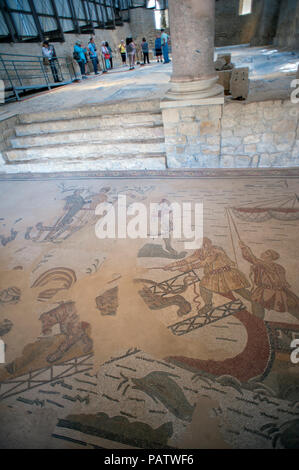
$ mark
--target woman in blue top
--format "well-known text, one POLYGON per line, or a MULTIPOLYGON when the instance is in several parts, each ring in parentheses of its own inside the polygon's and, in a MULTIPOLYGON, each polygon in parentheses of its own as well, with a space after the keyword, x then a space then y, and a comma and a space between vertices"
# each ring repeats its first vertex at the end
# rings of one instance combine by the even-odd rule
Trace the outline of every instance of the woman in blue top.
POLYGON ((89 78, 86 76, 85 67, 86 62, 87 64, 86 55, 86 49, 82 47, 82 43, 79 41, 77 41, 74 47, 74 57, 78 64, 79 65, 82 77, 82 79, 85 79, 89 78))
POLYGON ((155 54, 157 58, 157 62, 161 62, 162 64, 162 46, 161 37, 159 36, 158 35, 155 41, 155 54))

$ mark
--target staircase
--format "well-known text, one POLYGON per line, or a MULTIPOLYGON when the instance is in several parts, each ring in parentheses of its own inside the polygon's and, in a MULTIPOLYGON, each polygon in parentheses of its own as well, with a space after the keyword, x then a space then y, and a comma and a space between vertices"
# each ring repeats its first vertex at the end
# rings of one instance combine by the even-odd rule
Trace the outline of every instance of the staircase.
POLYGON ((62 110, 56 112, 23 114, 19 115, 14 134, 6 143, 6 147, 2 152, 5 161, 4 170, 0 166, 0 171, 15 172, 89 171, 94 170, 160 170, 166 168, 166 159, 164 133, 159 99, 150 101, 132 101, 62 110))

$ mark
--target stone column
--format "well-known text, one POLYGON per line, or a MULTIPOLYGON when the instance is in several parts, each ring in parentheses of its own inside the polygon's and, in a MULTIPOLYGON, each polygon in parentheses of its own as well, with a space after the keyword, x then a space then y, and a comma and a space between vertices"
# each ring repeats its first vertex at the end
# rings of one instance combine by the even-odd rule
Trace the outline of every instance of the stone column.
POLYGON ((171 80, 171 88, 165 99, 176 100, 185 100, 218 97, 214 103, 218 105, 223 93, 223 88, 219 85, 217 85, 218 77, 214 67, 214 45, 215 23, 215 0, 169 0, 169 13, 172 50, 173 72, 171 80))
POLYGON ((221 141, 221 126, 222 106, 224 102, 224 91, 222 86, 217 84, 218 78, 214 65, 214 46, 215 0, 169 0, 169 13, 173 71, 170 83, 170 88, 161 103, 164 129, 167 164, 169 168, 214 168, 220 166, 221 141))

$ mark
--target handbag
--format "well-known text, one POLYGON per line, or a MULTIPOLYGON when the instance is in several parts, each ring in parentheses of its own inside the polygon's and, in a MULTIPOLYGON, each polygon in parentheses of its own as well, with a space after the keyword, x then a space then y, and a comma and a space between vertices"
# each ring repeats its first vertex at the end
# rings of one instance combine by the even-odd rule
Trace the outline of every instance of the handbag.
POLYGON ((107 53, 103 56, 105 56, 105 59, 110 59, 110 55, 111 54, 107 53))

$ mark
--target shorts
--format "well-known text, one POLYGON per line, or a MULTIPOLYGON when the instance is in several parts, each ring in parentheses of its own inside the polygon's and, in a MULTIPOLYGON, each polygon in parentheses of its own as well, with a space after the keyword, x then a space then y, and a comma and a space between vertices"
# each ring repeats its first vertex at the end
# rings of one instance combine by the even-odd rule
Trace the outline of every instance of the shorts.
POLYGON ((157 49, 155 50, 156 56, 162 56, 162 49, 157 49))

